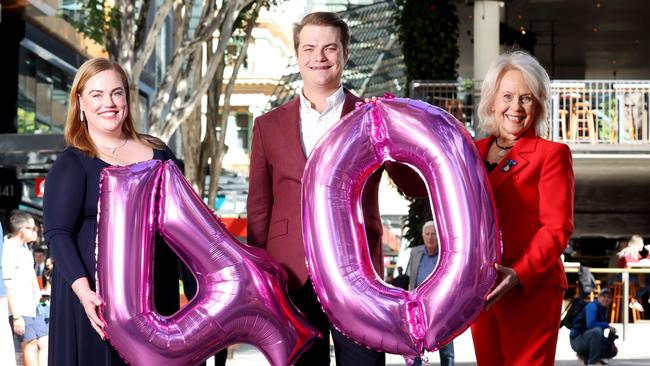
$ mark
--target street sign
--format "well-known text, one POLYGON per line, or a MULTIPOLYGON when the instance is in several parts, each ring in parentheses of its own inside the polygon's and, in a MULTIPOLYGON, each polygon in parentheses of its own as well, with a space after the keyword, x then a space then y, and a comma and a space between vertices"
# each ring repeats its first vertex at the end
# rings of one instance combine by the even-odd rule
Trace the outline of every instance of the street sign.
POLYGON ((45 184, 46 178, 44 177, 38 177, 36 178, 35 179, 35 186, 34 188, 35 192, 35 196, 39 198, 43 198, 44 193, 45 189, 45 184))
POLYGON ((15 168, 10 168, 2 167, 0 170, 0 208, 9 209, 14 209, 18 207, 22 196, 22 183, 17 179, 15 168))

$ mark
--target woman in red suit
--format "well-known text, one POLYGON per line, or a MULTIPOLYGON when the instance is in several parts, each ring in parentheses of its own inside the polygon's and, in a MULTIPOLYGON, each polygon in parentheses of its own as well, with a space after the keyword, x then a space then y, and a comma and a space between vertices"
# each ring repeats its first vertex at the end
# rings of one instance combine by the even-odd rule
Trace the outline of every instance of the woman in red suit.
POLYGON ((571 153, 567 145, 552 142, 542 137, 548 133, 550 82, 548 75, 535 58, 523 52, 514 52, 499 56, 490 67, 483 82, 479 114, 482 129, 490 135, 476 143, 485 162, 494 196, 503 240, 503 264, 494 264, 502 279, 488 296, 486 309, 471 327, 478 364, 487 366, 510 365, 553 365, 558 334, 563 294, 567 287, 567 283, 561 256, 573 231, 574 181, 571 153))

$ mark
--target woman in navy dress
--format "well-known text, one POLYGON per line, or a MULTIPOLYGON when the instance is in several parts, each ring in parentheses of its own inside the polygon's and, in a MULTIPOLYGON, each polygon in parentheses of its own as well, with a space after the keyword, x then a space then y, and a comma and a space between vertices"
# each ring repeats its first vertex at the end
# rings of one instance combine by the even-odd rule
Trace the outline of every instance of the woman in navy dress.
MULTIPOLYGON (((166 160, 174 158, 173 154, 163 142, 155 138, 137 133, 129 113, 129 88, 126 74, 118 64, 102 58, 95 58, 84 63, 77 72, 71 89, 68 114, 64 133, 67 147, 58 157, 47 177, 44 204, 45 237, 56 262, 52 282, 49 357, 49 365, 109 365, 124 364, 123 360, 105 339, 104 324, 97 314, 97 307, 101 302, 95 291, 96 260, 95 253, 100 172, 103 168, 113 165, 126 165, 152 159, 166 160)), ((157 312, 169 316, 179 308, 178 273, 179 262, 171 250, 160 240, 156 240, 154 267, 154 299, 157 312)))

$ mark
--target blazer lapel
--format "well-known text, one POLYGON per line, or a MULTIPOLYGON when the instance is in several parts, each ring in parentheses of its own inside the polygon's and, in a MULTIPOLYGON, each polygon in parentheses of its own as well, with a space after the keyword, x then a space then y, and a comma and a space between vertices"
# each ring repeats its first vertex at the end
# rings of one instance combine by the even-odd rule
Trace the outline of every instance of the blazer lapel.
POLYGON ((342 112, 340 118, 344 117, 346 115, 352 111, 356 108, 356 102, 360 102, 364 101, 360 98, 359 98, 346 89, 344 89, 345 95, 345 100, 342 108, 342 112))
POLYGON ((420 247, 417 247, 412 250, 417 250, 414 256, 413 264, 413 268, 411 269, 411 273, 417 278, 417 274, 421 260, 424 254, 424 249, 423 251, 424 246, 420 247))
POLYGON ((302 143, 300 120, 300 98, 298 96, 281 107, 284 109, 282 114, 286 119, 286 126, 287 130, 282 133, 286 138, 287 143, 286 144, 296 157, 298 161, 302 166, 303 170, 306 163, 307 159, 302 143))
POLYGON ((477 142, 477 148, 482 159, 482 160, 486 160, 487 155, 489 148, 493 142, 495 138, 495 137, 491 135, 486 138, 487 139, 482 139, 478 141, 477 142))
POLYGON ((491 186, 495 194, 507 180, 516 175, 526 167, 530 163, 523 155, 536 151, 537 139, 534 128, 531 127, 520 139, 510 152, 501 160, 496 169, 489 174, 491 186))

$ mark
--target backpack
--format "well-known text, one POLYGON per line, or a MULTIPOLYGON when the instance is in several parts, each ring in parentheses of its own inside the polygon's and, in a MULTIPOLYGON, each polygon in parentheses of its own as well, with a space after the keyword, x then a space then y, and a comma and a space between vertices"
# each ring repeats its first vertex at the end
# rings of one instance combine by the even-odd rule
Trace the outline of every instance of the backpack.
POLYGON ((594 291, 595 287, 595 278, 591 272, 589 267, 580 266, 578 273, 579 281, 579 285, 584 297, 590 294, 594 291))
POLYGON ((571 302, 565 309, 562 314, 562 319, 560 323, 560 329, 563 325, 569 329, 575 328, 578 329, 582 325, 582 329, 586 327, 584 312, 584 309, 587 303, 581 298, 575 296, 571 302))

